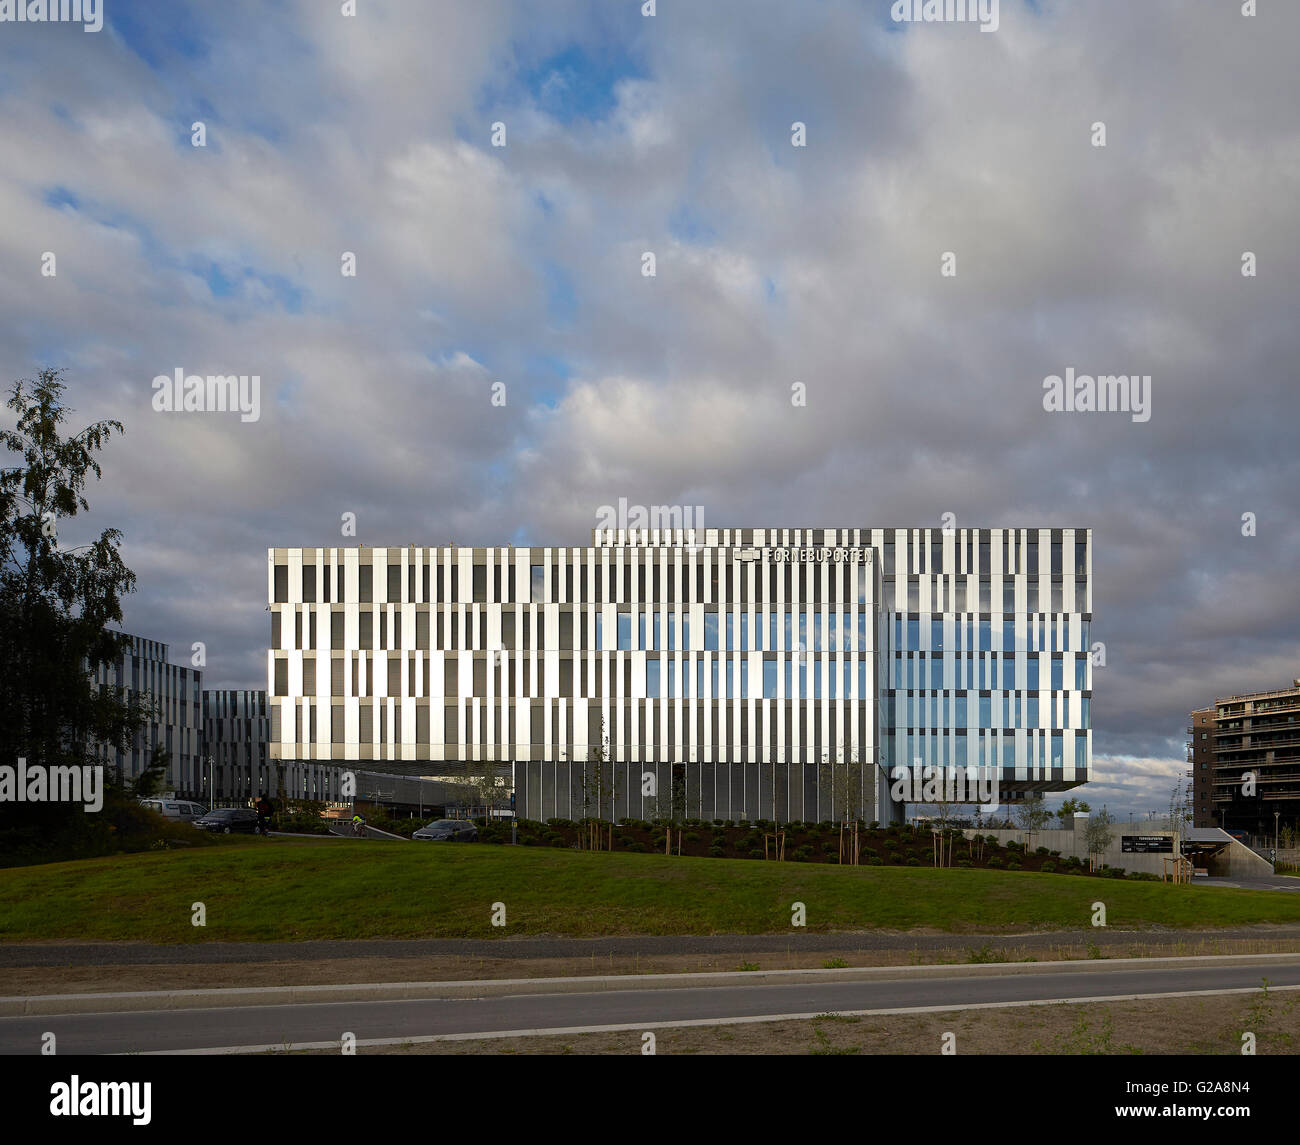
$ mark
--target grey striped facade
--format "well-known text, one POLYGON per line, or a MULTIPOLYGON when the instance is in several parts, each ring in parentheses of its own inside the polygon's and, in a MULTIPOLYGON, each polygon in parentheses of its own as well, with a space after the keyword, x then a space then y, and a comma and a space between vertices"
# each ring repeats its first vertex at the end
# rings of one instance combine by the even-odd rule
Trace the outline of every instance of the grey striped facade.
POLYGON ((140 695, 151 708, 151 714, 126 753, 102 744, 97 751, 100 761, 124 780, 135 779, 145 769, 155 748, 163 748, 171 754, 163 785, 187 797, 201 798, 202 790, 201 670, 170 663, 168 644, 131 635, 129 646, 118 661, 97 667, 91 678, 98 687, 120 687, 126 695, 140 695))
POLYGON ((1005 792, 1062 790, 1087 781, 1090 765, 1090 542, 1087 530, 701 529, 693 530, 598 530, 589 547, 273 549, 267 555, 273 640, 267 656, 272 759, 382 764, 384 770, 447 775, 513 769, 520 813, 534 818, 579 816, 597 755, 606 759, 607 814, 645 816, 671 793, 689 815, 724 818, 825 819, 840 813, 845 781, 831 780, 837 767, 857 785, 862 817, 889 821, 902 811, 889 798, 887 770, 896 763, 958 766, 995 772, 1005 792))
POLYGON ((203 691, 203 733, 205 778, 212 788, 209 795, 219 801, 255 799, 262 794, 276 795, 276 776, 269 763, 268 750, 270 723, 267 711, 266 692, 261 690, 214 690, 203 691))

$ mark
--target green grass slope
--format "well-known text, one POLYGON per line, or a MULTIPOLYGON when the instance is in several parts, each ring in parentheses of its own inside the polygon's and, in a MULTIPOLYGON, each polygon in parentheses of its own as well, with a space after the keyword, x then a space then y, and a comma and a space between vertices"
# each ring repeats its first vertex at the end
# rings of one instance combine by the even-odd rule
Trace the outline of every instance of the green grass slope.
POLYGON ((1070 875, 961 869, 857 867, 470 845, 255 840, 201 850, 133 854, 0 871, 0 941, 117 940, 177 943, 212 941, 446 937, 497 938, 524 934, 603 935, 791 932, 792 904, 804 902, 808 931, 929 928, 956 933, 1088 927, 1094 901, 1105 902, 1110 927, 1204 927, 1300 921, 1300 895, 1082 878, 1070 875), (197 901, 206 908, 206 927, 193 927, 190 912, 197 901), (506 927, 491 926, 493 903, 505 903, 506 927))

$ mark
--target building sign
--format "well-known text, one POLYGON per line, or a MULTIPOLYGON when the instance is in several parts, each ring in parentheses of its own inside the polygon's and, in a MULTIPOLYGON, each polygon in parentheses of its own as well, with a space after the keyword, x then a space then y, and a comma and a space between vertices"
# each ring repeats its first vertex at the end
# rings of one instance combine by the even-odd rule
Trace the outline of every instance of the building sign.
POLYGON ((807 563, 822 563, 871 562, 873 549, 869 548, 836 546, 795 547, 785 546, 762 549, 763 558, 774 562, 807 563))
POLYGON ((1121 853, 1149 854, 1160 853, 1172 854, 1173 846, 1172 836, 1162 835, 1139 835, 1135 836, 1125 835, 1121 837, 1121 853))

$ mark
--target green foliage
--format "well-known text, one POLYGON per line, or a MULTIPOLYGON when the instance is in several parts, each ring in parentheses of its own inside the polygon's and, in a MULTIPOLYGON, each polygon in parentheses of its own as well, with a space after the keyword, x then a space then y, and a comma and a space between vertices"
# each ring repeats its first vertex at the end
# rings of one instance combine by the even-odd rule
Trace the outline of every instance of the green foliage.
POLYGON ((1059 1039, 1054 1053, 1073 1056, 1086 1055, 1113 1055, 1119 1053, 1138 1053, 1131 1045, 1115 1046, 1113 1039, 1113 1018, 1109 1012, 1103 1013, 1099 1030, 1092 1029, 1086 1011, 1081 1011, 1075 1025, 1069 1034, 1059 1039))
MULTIPOLYGON (((328 824, 320 817, 326 806, 323 802, 302 800, 285 804, 270 818, 269 829, 299 834, 313 834, 330 835, 328 824)), ((422 820, 392 820, 367 814, 367 824, 381 830, 409 835, 418 827, 423 825, 422 820)))
MULTIPOLYGON (((128 645, 127 637, 107 627, 122 622, 121 598, 134 590, 135 576, 120 559, 121 531, 108 529, 82 547, 63 547, 58 539, 65 521, 90 508, 84 492, 89 479, 102 477, 96 456, 123 427, 116 421, 99 421, 65 438, 63 424, 72 410, 64 404, 62 370, 44 369, 35 379, 14 382, 7 405, 15 413, 13 429, 0 431, 0 446, 15 457, 0 473, 0 762, 12 766, 21 758, 31 767, 84 767, 99 764, 98 748, 127 749, 149 714, 143 701, 119 688, 94 686, 91 674, 116 661, 128 645)), ((106 767, 103 810, 88 814, 80 802, 0 803, 0 863, 29 862, 149 848, 158 834, 133 814, 133 790, 106 767)))
POLYGON ((1073 823, 1073 816, 1075 812, 1091 812, 1090 804, 1074 798, 1070 798, 1065 800, 1055 813, 1063 828, 1073 823))

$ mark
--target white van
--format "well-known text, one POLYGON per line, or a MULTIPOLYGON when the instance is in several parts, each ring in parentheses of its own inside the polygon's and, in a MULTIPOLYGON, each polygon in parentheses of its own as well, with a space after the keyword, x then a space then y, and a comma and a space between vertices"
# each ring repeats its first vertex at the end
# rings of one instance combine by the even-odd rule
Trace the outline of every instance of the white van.
POLYGON ((208 812, 206 808, 199 804, 183 800, 155 798, 141 799, 139 804, 167 818, 189 822, 199 818, 208 812))

